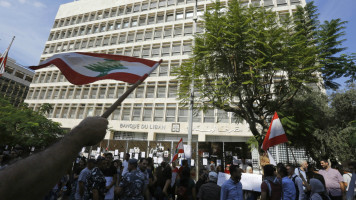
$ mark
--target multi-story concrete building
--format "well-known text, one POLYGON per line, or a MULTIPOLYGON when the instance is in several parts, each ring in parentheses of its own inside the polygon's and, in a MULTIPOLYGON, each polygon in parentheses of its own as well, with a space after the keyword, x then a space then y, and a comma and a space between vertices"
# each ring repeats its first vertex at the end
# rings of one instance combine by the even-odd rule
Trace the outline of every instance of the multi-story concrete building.
POLYGON ((16 106, 20 104, 21 103, 23 103, 29 90, 30 83, 31 83, 34 75, 34 71, 28 69, 17 63, 14 59, 8 58, 6 64, 5 71, 1 77, 0 78, 0 93, 1 97, 4 97, 10 100, 11 103, 16 106))
MULTIPOLYGON (((174 69, 187 59, 191 53, 193 42, 193 32, 201 33, 205 31, 199 26, 195 26, 194 19, 195 0, 89 0, 80 0, 62 5, 59 9, 41 57, 41 61, 57 53, 77 51, 125 55, 156 60, 163 59, 163 63, 144 83, 137 88, 109 118, 111 131, 107 133, 106 140, 101 146, 107 147, 111 150, 117 149, 121 152, 132 151, 137 147, 149 154, 154 153, 157 146, 163 146, 164 157, 169 158, 173 147, 182 138, 186 142, 188 127, 188 109, 181 106, 176 98, 179 84, 175 79, 174 69)), ((26 100, 34 109, 38 109, 42 103, 53 104, 54 110, 48 117, 61 123, 64 127, 71 128, 78 124, 84 117, 102 114, 130 85, 122 82, 107 80, 99 81, 88 85, 76 86, 69 83, 56 67, 49 67, 37 71, 26 100)), ((193 158, 197 153, 208 152, 211 159, 221 159, 224 151, 230 156, 240 155, 250 156, 246 142, 252 135, 246 123, 237 121, 233 114, 211 108, 205 112, 201 111, 195 111, 193 130, 193 158), (199 152, 197 147, 199 141, 199 152)), ((306 0, 242 0, 243 4, 261 5, 275 10, 278 14, 283 15, 293 13, 297 5, 304 5, 306 0)), ((198 0, 197 13, 198 18, 213 4, 210 0, 198 0)))

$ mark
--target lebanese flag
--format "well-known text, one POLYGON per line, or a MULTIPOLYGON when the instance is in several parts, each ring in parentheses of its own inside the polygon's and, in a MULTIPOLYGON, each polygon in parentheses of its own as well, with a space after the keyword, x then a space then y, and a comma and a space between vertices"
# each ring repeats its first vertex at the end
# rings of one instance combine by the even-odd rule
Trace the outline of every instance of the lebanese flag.
POLYGON ((265 137, 263 142, 262 149, 265 151, 267 151, 267 149, 273 146, 283 143, 288 142, 288 140, 282 125, 280 120, 277 114, 277 112, 275 112, 271 123, 267 133, 265 137))
POLYGON ((176 151, 175 154, 172 159, 171 163, 175 161, 178 157, 179 153, 184 153, 184 148, 182 138, 181 138, 176 147, 176 151))
POLYGON ((8 55, 8 51, 6 51, 4 55, 0 57, 0 77, 1 77, 5 70, 7 59, 8 55))
POLYGON ((127 82, 133 84, 140 80, 145 80, 151 72, 155 70, 162 61, 162 60, 158 62, 145 59, 131 57, 118 55, 104 54, 93 53, 75 52, 67 53, 57 54, 40 63, 40 66, 31 66, 30 68, 34 70, 40 69, 52 65, 56 65, 69 82, 75 85, 79 85, 88 84, 99 80, 108 79, 112 79, 127 82))

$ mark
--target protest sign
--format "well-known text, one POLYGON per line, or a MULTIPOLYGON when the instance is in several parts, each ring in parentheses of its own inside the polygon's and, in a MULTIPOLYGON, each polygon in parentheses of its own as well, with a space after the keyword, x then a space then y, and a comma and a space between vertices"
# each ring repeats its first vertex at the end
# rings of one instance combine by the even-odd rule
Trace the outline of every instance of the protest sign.
MULTIPOLYGON (((240 181, 242 185, 243 190, 247 190, 261 192, 262 176, 263 175, 244 173, 242 173, 241 179, 240 181)), ((218 175, 218 179, 217 183, 220 187, 221 186, 232 176, 230 174, 222 173, 220 172, 218 175)))

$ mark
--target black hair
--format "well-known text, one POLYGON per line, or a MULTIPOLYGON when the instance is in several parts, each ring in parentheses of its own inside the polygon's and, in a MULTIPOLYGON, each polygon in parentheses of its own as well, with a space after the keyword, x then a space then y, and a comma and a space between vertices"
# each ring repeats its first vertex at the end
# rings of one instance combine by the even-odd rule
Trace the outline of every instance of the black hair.
POLYGON ((287 164, 286 167, 289 167, 293 169, 293 171, 294 171, 296 167, 292 164, 287 164))
POLYGON ((130 157, 130 153, 125 153, 127 154, 125 155, 130 157))
POLYGON ((149 161, 145 158, 140 158, 139 162, 141 163, 146 160, 147 162, 149 161))
POLYGON ((267 166, 266 164, 263 168, 264 172, 264 176, 274 176, 275 168, 273 165, 269 164, 267 166))
POLYGON ((188 165, 188 160, 182 160, 182 166, 187 165, 188 165))
POLYGON ((283 165, 284 166, 280 166, 278 170, 278 172, 282 178, 283 177, 288 176, 288 172, 286 167, 283 165))
POLYGON ((235 172, 237 172, 238 168, 239 170, 239 165, 230 165, 229 171, 230 169, 230 174, 231 174, 235 172))
POLYGON ((322 161, 329 164, 329 162, 327 158, 323 158, 325 159, 321 159, 320 162, 322 161))
POLYGON ((95 163, 96 162, 95 159, 88 159, 87 163, 95 163))

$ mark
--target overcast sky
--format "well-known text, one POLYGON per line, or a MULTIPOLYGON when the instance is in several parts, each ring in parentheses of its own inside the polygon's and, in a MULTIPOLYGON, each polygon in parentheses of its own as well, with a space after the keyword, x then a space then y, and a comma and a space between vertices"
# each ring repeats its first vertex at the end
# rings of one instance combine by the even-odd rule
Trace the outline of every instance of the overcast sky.
MULTIPOLYGON (((13 36, 17 36, 9 54, 9 56, 15 59, 19 63, 26 66, 39 64, 40 56, 43 51, 45 43, 48 38, 50 30, 52 26, 58 9, 61 4, 71 2, 74 0, 0 0, 0 52, 3 52, 7 47, 13 36)), ((347 52, 356 52, 356 0, 315 0, 315 4, 318 6, 321 21, 339 18, 348 22, 346 32, 346 40, 345 44, 348 48, 347 52)))

